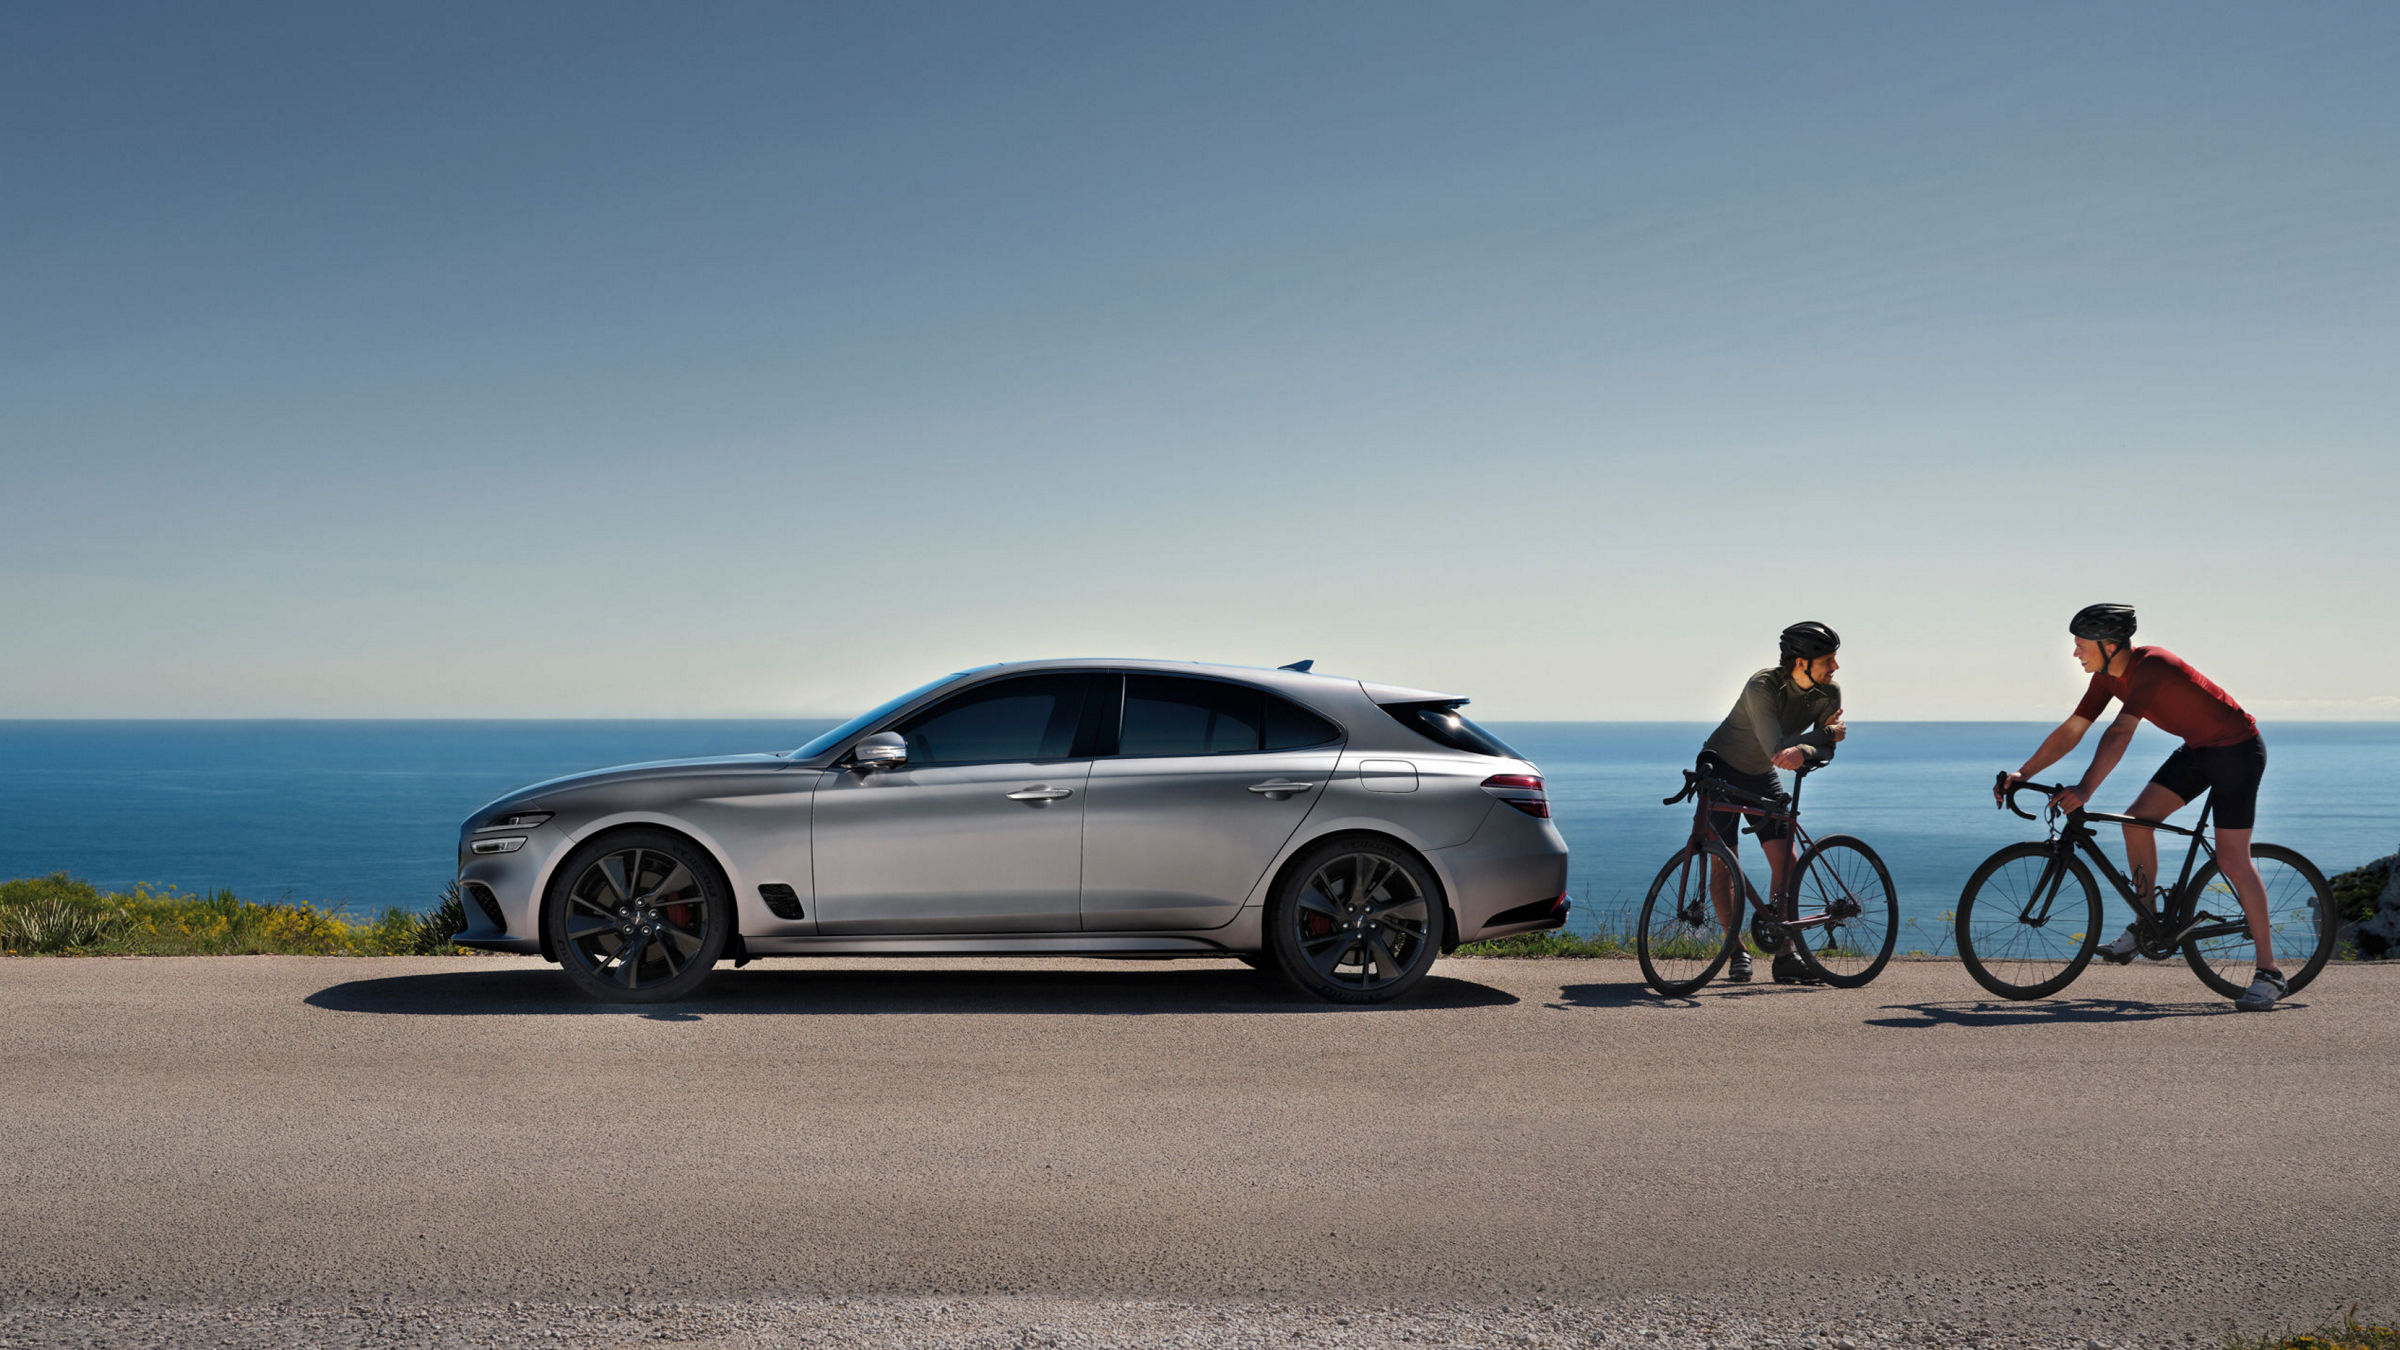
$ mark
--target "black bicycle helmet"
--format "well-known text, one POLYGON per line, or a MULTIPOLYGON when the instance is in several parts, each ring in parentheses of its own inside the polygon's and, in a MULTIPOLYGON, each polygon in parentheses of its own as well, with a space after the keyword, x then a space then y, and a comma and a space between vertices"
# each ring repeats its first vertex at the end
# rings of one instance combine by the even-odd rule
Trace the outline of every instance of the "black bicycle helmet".
POLYGON ((1781 631, 1779 647, 1781 662, 1787 666, 1796 659, 1812 660, 1832 654, 1841 646, 1840 637, 1828 626, 1820 622, 1808 621, 1795 624, 1781 631))
POLYGON ((2077 612, 2070 622, 2069 631, 2072 636, 2100 642, 2127 642, 2133 637, 2137 625, 2135 609, 2130 605, 2102 603, 2087 606, 2077 612))

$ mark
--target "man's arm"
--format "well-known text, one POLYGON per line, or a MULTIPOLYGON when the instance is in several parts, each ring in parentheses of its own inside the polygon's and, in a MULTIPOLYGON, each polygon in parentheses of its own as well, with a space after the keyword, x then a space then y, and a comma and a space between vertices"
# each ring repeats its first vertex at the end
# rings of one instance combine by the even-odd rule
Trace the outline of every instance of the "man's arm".
POLYGON ((1773 758, 1776 767, 1794 771, 1811 762, 1821 766, 1834 758, 1836 743, 1846 735, 1846 725, 1842 719, 1842 709, 1836 706, 1812 727, 1784 740, 1773 758))
POLYGON ((1764 679, 1755 678, 1745 684, 1738 705, 1745 723, 1759 744, 1762 755, 1771 762, 1777 762, 1784 748, 1775 738, 1779 726, 1772 689, 1764 679))
POLYGON ((2007 790, 2031 778, 2075 749, 2092 724, 2090 719, 2079 714, 2071 716, 2046 736, 2034 755, 2027 759, 2021 769, 2009 775, 1994 791, 1996 804, 2004 799, 2007 790))
POLYGON ((2122 758, 2141 720, 2140 716, 2126 711, 2118 717, 2104 734, 2082 781, 2059 795, 2058 802, 2062 809, 2074 810, 2083 806, 2098 789, 2122 758))

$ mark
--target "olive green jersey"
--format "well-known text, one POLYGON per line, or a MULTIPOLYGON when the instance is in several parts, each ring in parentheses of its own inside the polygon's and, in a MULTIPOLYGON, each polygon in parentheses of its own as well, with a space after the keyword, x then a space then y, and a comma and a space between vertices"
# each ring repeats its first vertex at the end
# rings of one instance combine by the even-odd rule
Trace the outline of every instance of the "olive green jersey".
POLYGON ((1843 708, 1838 684, 1824 683, 1803 690, 1785 669, 1768 668, 1751 675, 1731 711, 1703 746, 1729 767, 1745 774, 1771 773, 1774 753, 1793 746, 1802 746, 1812 761, 1822 764, 1834 756, 1835 740, 1824 724, 1843 708))

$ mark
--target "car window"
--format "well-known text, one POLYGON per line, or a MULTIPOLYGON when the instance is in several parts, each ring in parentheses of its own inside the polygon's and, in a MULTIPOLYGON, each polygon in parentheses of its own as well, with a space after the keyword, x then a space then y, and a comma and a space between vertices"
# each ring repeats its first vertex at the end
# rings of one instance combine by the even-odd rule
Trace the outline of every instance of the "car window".
POLYGON ((1267 698, 1264 731, 1264 749, 1272 751, 1295 749, 1327 744, 1340 739, 1342 732, 1335 724, 1289 701, 1270 694, 1267 698))
POLYGON ((1118 754, 1130 756, 1160 756, 1217 754, 1291 749, 1330 743, 1341 738, 1339 728, 1315 714, 1260 689, 1226 682, 1159 676, 1128 675, 1118 754))
POLYGON ((1471 753, 1503 758, 1523 758, 1515 750, 1457 711, 1458 701, 1382 705, 1387 713, 1410 729, 1442 746, 1471 753))
POLYGON ((1061 759, 1071 755, 1090 680, 1077 675, 1048 675, 1003 680, 971 689, 940 703, 892 728, 904 737, 910 766, 1061 759))
POLYGON ((1211 681, 1130 674, 1126 680, 1125 703, 1119 739, 1119 754, 1130 756, 1162 756, 1254 751, 1260 748, 1265 694, 1253 688, 1211 681))

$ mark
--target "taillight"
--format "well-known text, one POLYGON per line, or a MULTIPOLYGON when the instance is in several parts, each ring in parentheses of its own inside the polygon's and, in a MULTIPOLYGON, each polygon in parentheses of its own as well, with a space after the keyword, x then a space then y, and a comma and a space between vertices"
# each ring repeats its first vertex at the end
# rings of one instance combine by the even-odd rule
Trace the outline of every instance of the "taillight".
POLYGON ((1506 804, 1530 816, 1547 819, 1551 814, 1542 779, 1538 776, 1517 774, 1497 774, 1484 779, 1481 786, 1506 804))

